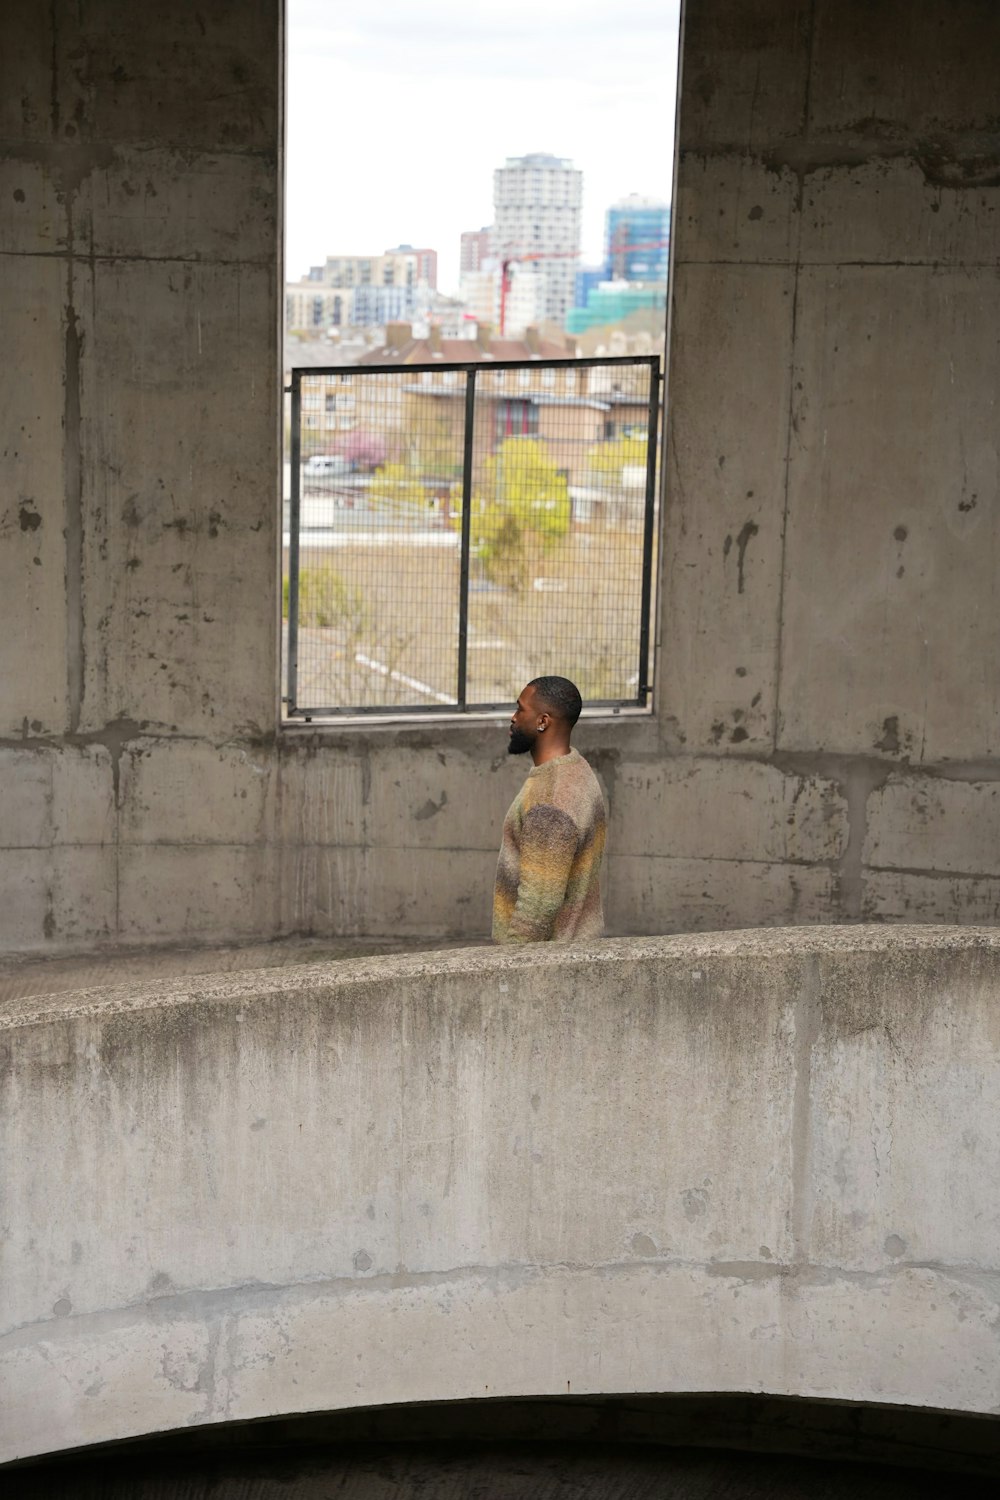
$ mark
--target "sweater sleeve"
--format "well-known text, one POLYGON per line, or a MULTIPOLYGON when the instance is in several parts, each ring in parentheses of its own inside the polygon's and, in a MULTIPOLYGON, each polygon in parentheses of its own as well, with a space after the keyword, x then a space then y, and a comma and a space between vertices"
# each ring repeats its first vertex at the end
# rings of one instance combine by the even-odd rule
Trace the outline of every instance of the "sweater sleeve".
POLYGON ((515 907, 511 917, 507 941, 522 943, 551 940, 555 919, 564 902, 567 885, 578 843, 578 832, 574 819, 554 805, 542 803, 531 808, 524 818, 521 830, 519 880, 515 907))

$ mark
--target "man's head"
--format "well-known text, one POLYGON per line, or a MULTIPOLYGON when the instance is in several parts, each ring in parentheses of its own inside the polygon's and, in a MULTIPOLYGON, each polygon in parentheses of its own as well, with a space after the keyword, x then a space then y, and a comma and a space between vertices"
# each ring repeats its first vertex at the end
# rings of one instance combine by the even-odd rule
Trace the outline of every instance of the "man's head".
POLYGON ((555 676, 541 676, 529 682, 520 694, 511 722, 508 750, 510 754, 531 753, 536 764, 568 750, 571 732, 582 711, 582 698, 576 686, 566 678, 555 676))

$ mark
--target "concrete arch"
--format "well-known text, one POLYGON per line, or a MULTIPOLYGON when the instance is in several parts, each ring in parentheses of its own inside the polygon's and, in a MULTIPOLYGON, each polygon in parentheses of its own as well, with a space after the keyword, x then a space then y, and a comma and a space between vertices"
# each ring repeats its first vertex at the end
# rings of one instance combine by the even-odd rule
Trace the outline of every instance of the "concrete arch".
POLYGON ((794 1500, 820 1495, 826 1500, 935 1500, 994 1500, 997 1468, 995 1421, 910 1408, 864 1407, 762 1396, 630 1396, 448 1402, 440 1406, 393 1407, 200 1428, 58 1454, 3 1467, 5 1500, 206 1500, 395 1500, 419 1494, 420 1500, 542 1500, 711 1500, 736 1494, 743 1500, 794 1500))
POLYGON ((602 942, 586 950, 480 950, 322 965, 36 998, 12 1004, 2 1019, 5 1095, 1 1130, 7 1242, 0 1363, 0 1460, 201 1424, 409 1402, 636 1392, 756 1392, 989 1413, 1000 1410, 998 1343, 1000 934, 986 930, 895 927, 754 932, 602 942))

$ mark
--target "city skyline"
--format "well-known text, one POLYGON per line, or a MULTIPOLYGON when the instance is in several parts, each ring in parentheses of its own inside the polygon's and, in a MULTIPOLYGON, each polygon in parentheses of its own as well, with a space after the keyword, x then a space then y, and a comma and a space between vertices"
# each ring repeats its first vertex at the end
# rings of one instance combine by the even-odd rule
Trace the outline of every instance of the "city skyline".
POLYGON ((495 224, 461 232, 460 278, 457 296, 442 294, 437 287, 438 252, 433 248, 402 244, 378 254, 346 255, 338 250, 311 266, 306 277, 286 280, 285 327, 293 332, 376 327, 395 322, 460 326, 470 335, 466 319, 495 326, 501 334, 522 335, 525 329, 548 322, 575 334, 602 323, 617 323, 639 308, 660 307, 666 288, 671 209, 667 201, 631 194, 609 205, 605 212, 604 261, 598 266, 579 265, 579 223, 580 173, 570 160, 535 154, 511 159, 494 172, 495 224), (508 255, 512 263, 509 279, 504 269, 508 255))
POLYGON ((402 241, 438 250, 440 288, 458 291, 460 233, 493 220, 493 172, 510 157, 542 152, 569 158, 584 173, 581 264, 599 263, 602 257, 606 206, 630 191, 669 198, 672 185, 662 163, 672 160, 678 0, 624 0, 612 16, 603 5, 551 0, 543 7, 518 0, 502 5, 486 0, 471 14, 454 0, 430 0, 417 12, 402 0, 379 0, 350 11, 330 0, 289 0, 286 280, 295 281, 332 253, 377 254, 402 241))

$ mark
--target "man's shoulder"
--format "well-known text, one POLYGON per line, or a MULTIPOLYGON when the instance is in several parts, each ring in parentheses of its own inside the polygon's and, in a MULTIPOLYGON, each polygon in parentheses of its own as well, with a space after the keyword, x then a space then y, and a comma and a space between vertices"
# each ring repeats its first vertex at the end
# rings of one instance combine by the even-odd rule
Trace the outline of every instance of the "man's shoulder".
POLYGON ((540 778, 546 775, 560 780, 595 774, 589 762, 575 747, 571 747, 568 753, 544 762, 533 770, 531 774, 535 777, 540 778))
POLYGON ((577 814, 585 806, 599 801, 603 809, 603 797, 597 776, 590 764, 579 752, 573 750, 571 754, 545 763, 536 769, 531 779, 534 784, 532 801, 546 801, 577 814))

